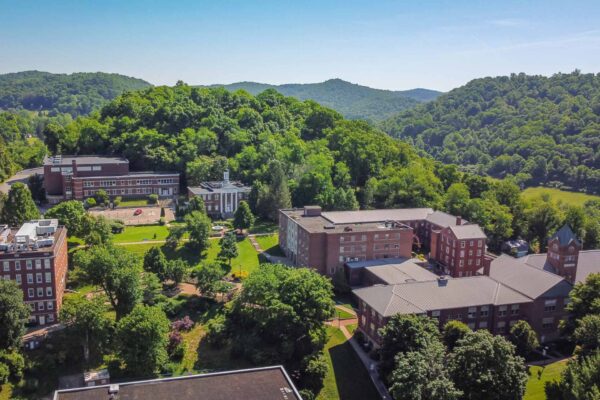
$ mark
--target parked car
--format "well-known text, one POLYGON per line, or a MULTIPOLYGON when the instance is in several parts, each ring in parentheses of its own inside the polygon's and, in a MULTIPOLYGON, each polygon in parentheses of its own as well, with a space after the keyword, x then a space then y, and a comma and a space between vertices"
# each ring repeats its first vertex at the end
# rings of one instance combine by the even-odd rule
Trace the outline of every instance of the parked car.
POLYGON ((135 216, 142 214, 143 210, 138 208, 138 209, 135 210, 134 213, 135 216))

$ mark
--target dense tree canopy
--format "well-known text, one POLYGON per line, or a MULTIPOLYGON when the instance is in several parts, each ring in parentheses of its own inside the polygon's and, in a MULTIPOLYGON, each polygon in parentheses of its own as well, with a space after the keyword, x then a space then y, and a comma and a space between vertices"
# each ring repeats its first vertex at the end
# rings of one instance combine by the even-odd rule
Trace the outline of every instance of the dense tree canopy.
POLYGON ((87 114, 123 92, 148 87, 149 83, 139 79, 127 77, 122 75, 97 72, 93 73, 55 74, 36 71, 25 71, 0 75, 0 109, 22 109, 34 111, 48 111, 52 113, 68 113, 74 116, 87 114))
POLYGON ((528 185, 551 184, 558 181, 562 186, 600 193, 600 75, 584 74, 576 71, 570 74, 558 74, 548 77, 521 74, 501 77, 477 79, 440 97, 434 101, 404 112, 384 123, 382 128, 395 137, 399 137, 446 163, 463 165, 470 169, 501 178, 510 175, 516 176, 520 182, 528 185))
POLYGON ((25 331, 25 324, 29 316, 30 311, 28 307, 23 301, 23 294, 22 290, 14 281, 8 280, 0 280, 0 349, 18 348, 21 341, 21 337, 25 331))

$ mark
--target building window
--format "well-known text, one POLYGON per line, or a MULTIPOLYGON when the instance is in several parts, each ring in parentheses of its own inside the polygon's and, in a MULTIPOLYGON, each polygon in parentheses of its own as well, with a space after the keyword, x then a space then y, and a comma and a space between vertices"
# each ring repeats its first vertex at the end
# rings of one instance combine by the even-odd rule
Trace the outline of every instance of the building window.
POLYGON ((483 317, 487 317, 489 313, 489 307, 487 306, 482 306, 480 312, 480 316, 483 317))
POLYGON ((32 268, 32 261, 30 260, 26 260, 26 268, 27 270, 31 270, 32 268))
POLYGON ((20 271, 21 269, 21 265, 20 260, 16 260, 18 261, 15 261, 15 269, 16 271, 20 271))
POLYGON ((542 323, 542 328, 547 329, 552 328, 554 324, 554 318, 550 317, 548 318, 543 318, 542 323))
POLYGON ((52 296, 53 294, 53 292, 52 287, 46 287, 46 296, 52 296))
POLYGON ((483 240, 479 240, 478 243, 478 247, 482 247, 483 245, 483 240))
POLYGON ((48 310, 52 310, 54 309, 54 305, 53 301, 48 301, 47 304, 47 308, 48 310))
POLYGON ((479 266, 481 263, 481 259, 477 259, 476 261, 476 265, 479 266))
POLYGON ((511 315, 518 315, 519 313, 519 305, 517 304, 511 306, 511 315))
POLYGON ((553 300, 546 300, 544 306, 544 312, 552 312, 556 310, 556 301, 555 299, 553 300))
POLYGON ((41 261, 40 259, 36 259, 35 262, 35 269, 39 270, 40 268, 41 270, 41 261))
POLYGON ((27 282, 28 284, 32 284, 33 282, 33 274, 27 274, 27 282))
POLYGON ((3 264, 3 270, 6 272, 10 271, 9 261, 8 263, 8 261, 4 261, 3 264))
POLYGON ((41 273, 36 273, 36 283, 41 283, 43 282, 42 275, 41 273))
POLYGON ((465 248, 465 241, 461 241, 460 243, 460 247, 463 248, 465 248))
POLYGON ((44 293, 43 288, 39 287, 37 289, 37 297, 43 297, 44 295, 44 293))
POLYGON ((431 316, 435 318, 439 318, 440 316, 440 312, 439 310, 435 310, 431 312, 431 316))
POLYGON ((507 314, 507 306, 500 306, 498 309, 498 315, 501 316, 506 316, 507 314))
POLYGON ((38 310, 41 311, 45 310, 45 306, 44 302, 38 302, 38 310))
POLYGON ((14 277, 16 278, 16 282, 20 285, 22 283, 21 279, 21 275, 19 274, 18 274, 14 277))
POLYGON ((468 312, 468 318, 471 319, 476 317, 476 313, 477 309, 476 307, 469 307, 468 312))
POLYGON ((45 259, 44 262, 44 267, 45 269, 49 269, 50 267, 50 259, 45 259))
POLYGON ((475 329, 475 323, 469 323, 467 324, 470 329, 473 330, 475 329))
POLYGON ((488 325, 487 321, 481 321, 479 324, 479 328, 482 329, 487 329, 488 325))
POLYGON ((28 291, 28 298, 32 298, 36 295, 34 294, 34 290, 33 288, 29 288, 28 291))
POLYGON ((459 266, 462 267, 464 266, 464 260, 460 259, 462 260, 459 260, 459 266))
POLYGON ((48 314, 47 318, 48 322, 54 322, 54 315, 52 314, 48 314))
POLYGON ((4 280, 10 280, 11 278, 10 274, 5 274, 3 277, 4 280))
POLYGON ((462 250, 460 252, 460 258, 464 258, 465 254, 465 252, 466 251, 462 250))
POLYGON ((50 272, 46 272, 45 275, 45 282, 47 283, 51 283, 52 281, 51 277, 51 273, 50 272))

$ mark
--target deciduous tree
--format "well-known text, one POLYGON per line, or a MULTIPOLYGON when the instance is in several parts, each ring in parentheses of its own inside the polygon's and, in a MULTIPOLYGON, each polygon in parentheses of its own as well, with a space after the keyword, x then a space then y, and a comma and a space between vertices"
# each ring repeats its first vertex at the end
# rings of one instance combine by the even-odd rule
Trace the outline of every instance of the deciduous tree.
POLYGON ((18 348, 21 342, 21 338, 26 328, 24 328, 30 313, 29 309, 23 301, 23 291, 14 281, 8 280, 0 280, 0 349, 7 349, 18 348))

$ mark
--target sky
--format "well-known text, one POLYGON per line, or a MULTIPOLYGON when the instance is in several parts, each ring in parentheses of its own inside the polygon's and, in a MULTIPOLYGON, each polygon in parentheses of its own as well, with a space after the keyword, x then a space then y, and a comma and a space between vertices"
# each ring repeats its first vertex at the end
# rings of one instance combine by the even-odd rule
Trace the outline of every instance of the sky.
POLYGON ((579 69, 583 72, 600 72, 600 1, 452 1, 400 0, 386 1, 238 0, 192 1, 115 0, 29 1, 0 0, 0 73, 35 70, 63 73, 104 71, 138 77, 151 83, 173 85, 179 79, 189 84, 207 84, 252 81, 275 84, 320 82, 334 77, 377 88, 399 90, 421 87, 446 91, 462 85, 475 78, 522 72, 547 75, 579 69))

